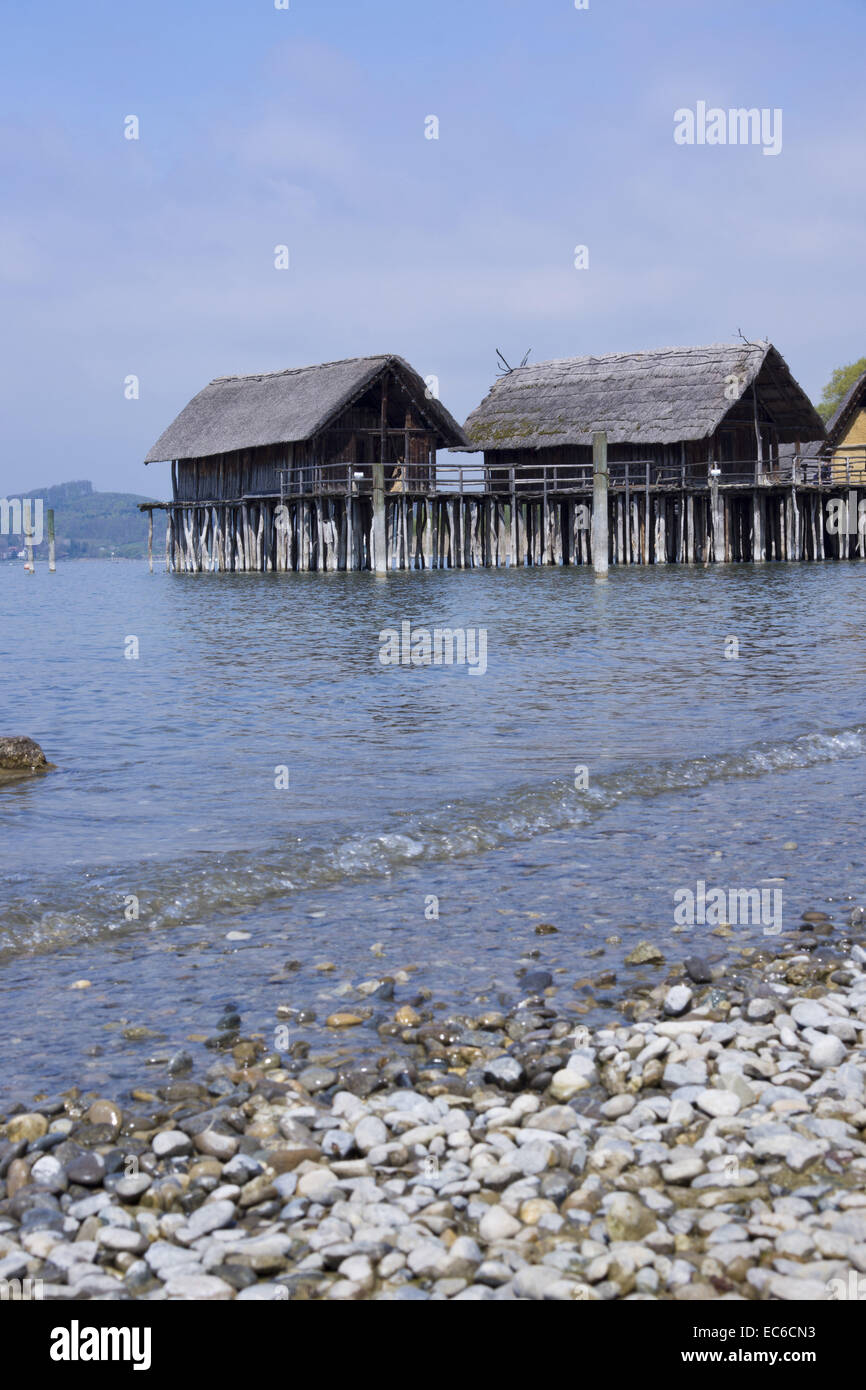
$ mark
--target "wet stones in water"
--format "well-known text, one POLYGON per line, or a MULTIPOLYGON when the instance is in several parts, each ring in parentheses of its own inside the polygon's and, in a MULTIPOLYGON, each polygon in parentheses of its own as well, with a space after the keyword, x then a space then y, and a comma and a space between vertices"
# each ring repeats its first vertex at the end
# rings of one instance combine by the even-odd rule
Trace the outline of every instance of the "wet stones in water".
POLYGON ((395 1017, 395 1022, 402 1027, 417 1027, 421 1022, 421 1015, 410 1005, 404 1003, 397 1011, 395 1017))
POLYGON ((639 965, 654 962, 662 962, 664 957, 660 949, 651 942, 645 940, 640 942, 625 958, 625 963, 629 965, 639 965))
POLYGON ((298 1081, 311 1094, 328 1089, 337 1082, 338 1076, 336 1072, 327 1068, 313 1065, 304 1069, 298 1076, 298 1081))
POLYGON ((48 1128, 48 1122, 44 1115, 36 1112, 14 1116, 9 1122, 7 1128, 7 1139, 14 1145, 20 1142, 28 1143, 32 1142, 46 1133, 48 1128))
POLYGON ((417 1080, 417 1070, 411 1062, 404 1062, 400 1060, 392 1060, 386 1064, 381 1073, 382 1083, 393 1085, 403 1088, 411 1088, 417 1080))
POLYGON ((482 1071, 484 1081, 496 1084, 507 1091, 518 1090, 525 1078, 524 1068, 516 1058, 507 1055, 495 1058, 483 1064, 482 1071))
POLYGON ((78 1144, 90 1148, 113 1143, 117 1136, 117 1127, 111 1125, 82 1122, 75 1125, 70 1133, 70 1137, 78 1144))
POLYGON ((552 975, 548 971, 535 970, 526 972, 519 981, 522 991, 528 994, 542 993, 546 989, 552 985, 553 981, 552 975))
POLYGON ((713 978, 713 967, 708 958, 699 956, 692 956, 685 959, 684 964, 685 972, 694 983, 711 983, 713 978))
POLYGON ((205 1089, 200 1083, 186 1082, 170 1083, 163 1087, 159 1088, 158 1093, 161 1099, 170 1104, 186 1101, 195 1101, 200 1098, 204 1098, 207 1093, 205 1089))
POLYGON ((191 1070, 193 1066, 193 1059, 190 1053, 186 1051, 179 1051, 172 1056, 169 1061, 167 1067, 168 1072, 173 1075, 181 1075, 185 1074, 191 1070))
POLYGON ((558 933, 559 929, 552 924, 548 923, 539 923, 534 928, 535 934, 541 936, 558 933))
POLYGON ((376 1071, 360 1069, 344 1070, 340 1069, 339 1082, 341 1088, 360 1098, 365 1098, 381 1087, 383 1083, 381 1077, 376 1071))
POLYGON ((42 749, 33 739, 25 736, 0 736, 0 781, 3 777, 29 775, 53 769, 55 765, 48 762, 42 749))

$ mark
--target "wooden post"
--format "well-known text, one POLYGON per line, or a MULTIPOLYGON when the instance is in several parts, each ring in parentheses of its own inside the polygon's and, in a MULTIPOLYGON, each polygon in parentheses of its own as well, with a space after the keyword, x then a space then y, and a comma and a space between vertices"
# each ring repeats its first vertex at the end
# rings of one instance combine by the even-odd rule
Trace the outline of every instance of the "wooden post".
MULTIPOLYGON (((49 572, 56 572, 55 540, 55 522, 54 509, 50 508, 46 511, 48 543, 48 564, 49 572)), ((152 542, 153 528, 152 509, 149 513, 148 550, 150 565, 150 571, 153 572, 152 542)))
POLYGON ((597 431, 592 434, 593 460, 592 550, 593 569, 596 576, 605 577, 608 573, 609 532, 608 527, 608 485, 607 436, 605 431, 597 431))
POLYGON ((384 470, 387 442, 387 372, 382 381, 380 419, 380 448, 378 461, 372 464, 373 502, 373 544, 375 572, 379 574, 385 574, 387 570, 385 497, 384 484, 384 470))
POLYGON ((624 534, 625 556, 625 563, 628 564, 632 563, 631 547, 631 509, 629 475, 629 466, 627 461, 625 464, 625 513, 624 522, 625 530, 624 534))
POLYGON ((657 513, 655 529, 655 564, 667 564, 666 508, 666 499, 665 494, 660 492, 657 496, 657 513))
POLYGON ((758 415, 758 403, 756 385, 756 380, 752 383, 753 405, 753 421, 756 438, 756 453, 755 476, 757 482, 763 472, 763 452, 762 439, 758 415))
POLYGON ((719 490, 718 477, 713 475, 715 466, 714 460, 711 455, 710 480, 710 503, 712 538, 712 558, 716 563, 724 559, 723 546, 723 537, 719 531, 723 529, 720 525, 719 490))

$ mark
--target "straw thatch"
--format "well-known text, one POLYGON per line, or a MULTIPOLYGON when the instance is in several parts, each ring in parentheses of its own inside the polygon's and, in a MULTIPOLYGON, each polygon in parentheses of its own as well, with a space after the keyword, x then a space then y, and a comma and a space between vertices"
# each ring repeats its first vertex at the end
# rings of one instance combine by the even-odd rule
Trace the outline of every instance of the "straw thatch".
POLYGON ((739 343, 562 359, 516 368, 498 380, 464 425, 471 450, 531 450, 591 444, 593 431, 605 430, 610 444, 663 444, 704 439, 712 435, 735 404, 724 392, 736 376, 741 396, 755 383, 763 409, 775 423, 780 440, 823 439, 823 423, 776 349, 770 343, 739 343))
POLYGON ((369 388, 384 371, 390 368, 415 400, 422 402, 425 413, 439 433, 442 445, 462 445, 467 442, 459 425, 437 400, 427 397, 424 381, 401 356, 391 355, 358 358, 264 374, 216 378, 190 401, 147 454, 145 462, 199 458, 245 449, 301 441, 316 435, 369 388))

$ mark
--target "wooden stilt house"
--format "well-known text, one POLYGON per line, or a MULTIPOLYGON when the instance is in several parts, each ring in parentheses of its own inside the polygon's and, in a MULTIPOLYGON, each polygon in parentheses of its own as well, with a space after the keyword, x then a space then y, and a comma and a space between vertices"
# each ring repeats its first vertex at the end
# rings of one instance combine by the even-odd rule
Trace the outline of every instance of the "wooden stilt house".
POLYGON ((172 461, 173 501, 231 503, 253 499, 368 491, 374 463, 384 462, 386 491, 429 491, 434 487, 437 449, 466 442, 459 426, 406 361, 394 354, 352 359, 264 374, 216 378, 192 399, 147 454, 145 462, 172 461))
POLYGON ((780 479, 780 445, 824 439, 823 422, 776 349, 767 342, 714 345, 563 359, 517 367, 500 378, 464 425, 471 449, 484 452, 488 486, 497 491, 538 491, 592 477, 592 432, 606 431, 613 478, 630 463, 632 482, 640 483, 645 469, 650 485, 706 483, 711 472, 722 484, 768 482, 780 479))

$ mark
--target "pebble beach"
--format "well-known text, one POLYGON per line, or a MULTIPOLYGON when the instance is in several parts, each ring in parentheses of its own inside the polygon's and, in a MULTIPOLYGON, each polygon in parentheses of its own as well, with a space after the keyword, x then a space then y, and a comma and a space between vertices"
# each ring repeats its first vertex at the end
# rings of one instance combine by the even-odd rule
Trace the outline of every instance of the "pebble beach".
MULTIPOLYGON (((0 1115, 0 1275, 7 1296, 67 1300, 837 1300, 856 1297, 866 1270, 866 944, 862 909, 853 908, 846 927, 830 928, 822 913, 807 913, 799 931, 761 949, 747 948, 734 984, 698 954, 667 962, 652 941, 638 942, 631 957, 655 978, 621 992, 617 1019, 588 1029, 563 1005, 561 982, 530 961, 521 968, 519 1003, 470 1015, 437 1007, 405 972, 384 973, 374 984, 389 1007, 376 1066, 336 1071, 305 1046, 268 1052, 266 1039, 243 1036, 240 1014, 227 1012, 217 1021, 213 1061, 202 1074, 152 1076, 122 1096, 94 1096, 76 1088, 0 1115)), ((327 1019, 327 1032, 349 1036, 362 1019, 347 1006, 327 1019)))

